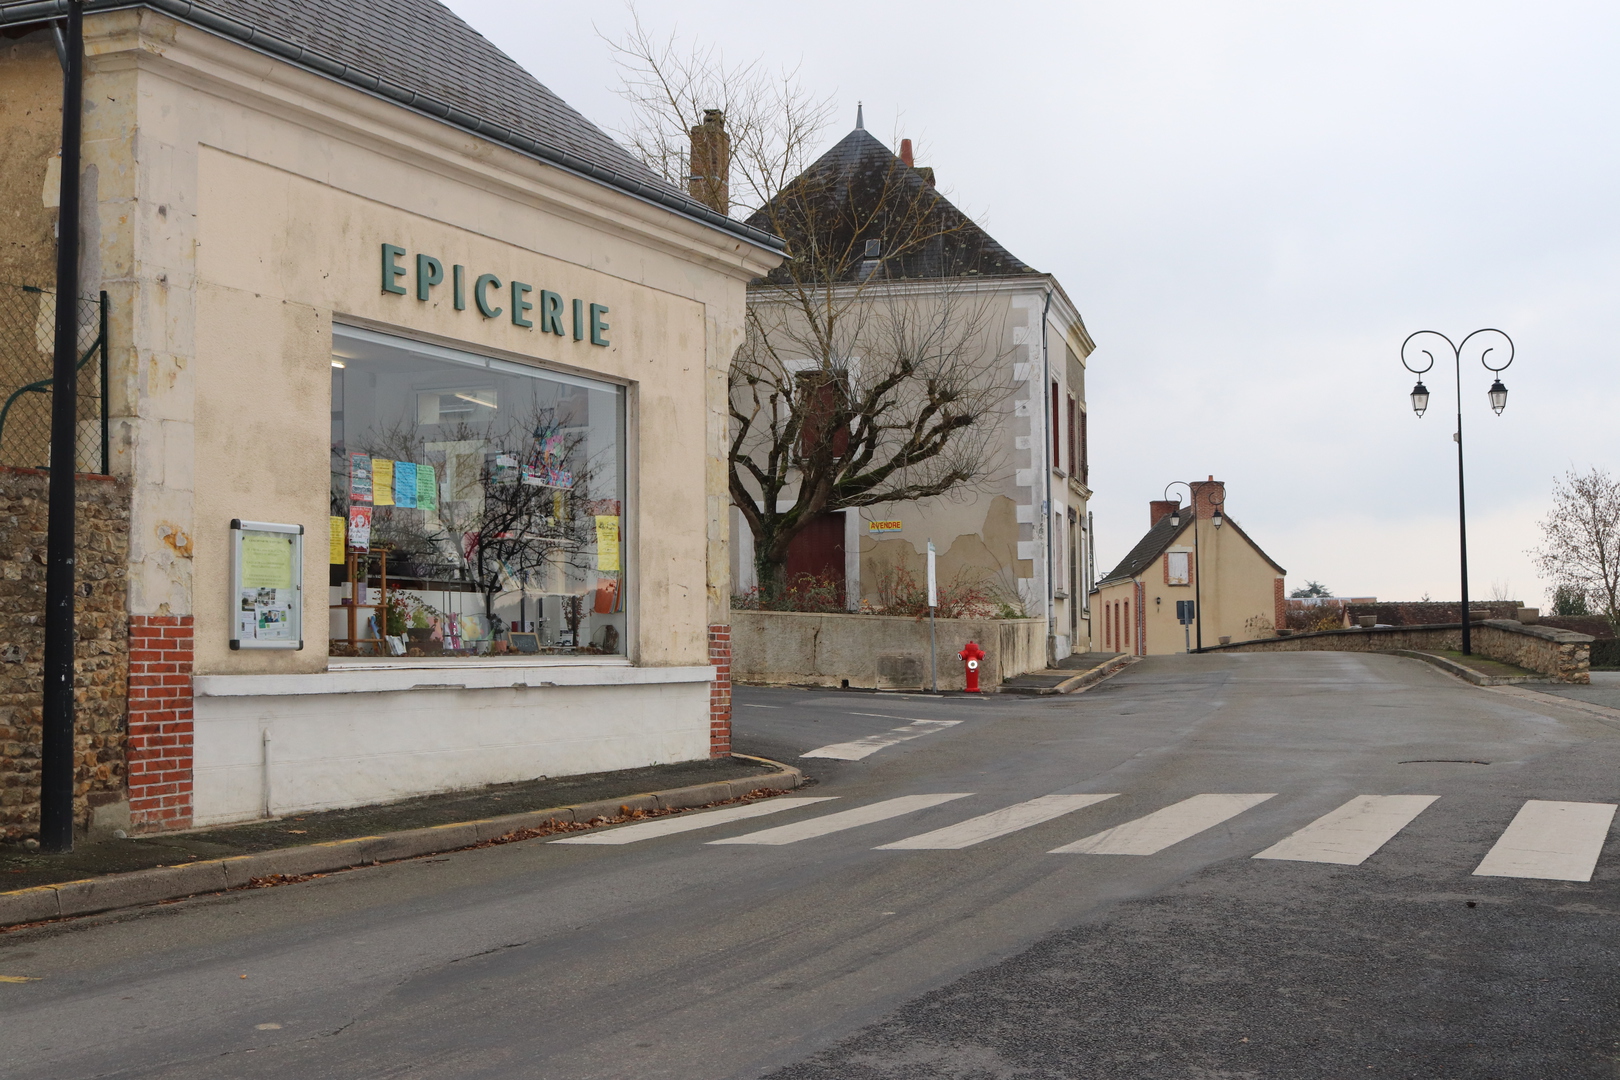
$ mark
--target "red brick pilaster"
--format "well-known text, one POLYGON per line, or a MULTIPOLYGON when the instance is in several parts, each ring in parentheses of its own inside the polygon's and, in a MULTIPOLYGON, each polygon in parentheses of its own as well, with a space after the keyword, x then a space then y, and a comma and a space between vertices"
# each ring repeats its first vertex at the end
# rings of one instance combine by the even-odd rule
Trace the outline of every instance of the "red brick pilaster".
POLYGON ((1286 625, 1286 613, 1285 582, 1283 577, 1277 577, 1274 581, 1274 601, 1275 605, 1274 620, 1274 627, 1280 629, 1286 625))
POLYGON ((731 645, 729 624, 711 624, 708 628, 709 662, 716 668, 716 678, 711 684, 710 709, 710 756, 716 758, 729 756, 731 749, 731 645))
POLYGON ((131 820, 135 832, 149 832, 190 827, 192 819, 193 745, 193 621, 191 616, 132 615, 129 620, 130 656, 128 707, 127 761, 131 820))
POLYGON ((1136 601, 1136 610, 1134 614, 1135 630, 1135 640, 1133 644, 1133 655, 1146 656, 1147 652, 1145 636, 1146 626, 1145 602, 1146 596, 1145 583, 1138 579, 1134 582, 1134 593, 1136 601))

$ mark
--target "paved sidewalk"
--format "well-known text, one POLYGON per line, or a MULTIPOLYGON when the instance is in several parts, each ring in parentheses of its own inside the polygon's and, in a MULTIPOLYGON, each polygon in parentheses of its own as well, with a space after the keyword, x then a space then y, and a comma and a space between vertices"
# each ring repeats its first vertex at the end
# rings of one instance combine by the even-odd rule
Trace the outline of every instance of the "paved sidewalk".
POLYGON ((1536 687, 1540 692, 1620 710, 1620 671, 1591 671, 1591 685, 1553 684, 1536 687))
POLYGON ((643 793, 774 774, 772 767, 738 757, 558 778, 545 778, 361 808, 313 813, 192 832, 78 843, 70 855, 52 855, 27 851, 17 844, 0 845, 0 893, 105 875, 256 853, 290 847, 366 837, 582 803, 631 797, 643 793))

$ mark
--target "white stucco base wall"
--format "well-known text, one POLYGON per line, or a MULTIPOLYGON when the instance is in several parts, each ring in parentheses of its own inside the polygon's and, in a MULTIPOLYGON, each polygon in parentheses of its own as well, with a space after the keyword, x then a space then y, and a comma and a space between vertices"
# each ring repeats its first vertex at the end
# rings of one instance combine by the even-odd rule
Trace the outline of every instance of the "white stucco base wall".
POLYGON ((300 812, 351 807, 490 784, 701 759, 709 754, 709 683, 714 669, 706 667, 553 669, 546 680, 509 678, 496 686, 444 686, 439 677, 410 679, 416 689, 369 689, 348 673, 296 676, 281 694, 261 676, 199 677, 195 701, 194 826, 213 825, 300 812))

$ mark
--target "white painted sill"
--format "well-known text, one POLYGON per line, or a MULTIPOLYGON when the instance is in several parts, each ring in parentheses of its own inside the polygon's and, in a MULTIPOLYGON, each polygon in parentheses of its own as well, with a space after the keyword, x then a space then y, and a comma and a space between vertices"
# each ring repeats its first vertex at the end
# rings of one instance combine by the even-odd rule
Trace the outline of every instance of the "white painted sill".
POLYGON ((713 682, 718 673, 712 665, 637 667, 622 658, 599 658, 591 662, 458 661, 454 662, 354 664, 335 666, 325 673, 274 675, 205 675, 194 678, 194 694, 199 697, 255 697, 442 690, 529 689, 599 686, 638 686, 713 682))

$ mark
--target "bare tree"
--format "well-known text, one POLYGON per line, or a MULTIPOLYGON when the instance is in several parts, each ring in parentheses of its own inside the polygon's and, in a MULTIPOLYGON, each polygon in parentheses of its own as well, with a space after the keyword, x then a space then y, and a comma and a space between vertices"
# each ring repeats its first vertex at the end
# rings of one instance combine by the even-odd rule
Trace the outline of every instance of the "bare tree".
POLYGON ((1620 637, 1620 483, 1598 466, 1583 474, 1572 469, 1554 484, 1552 510, 1540 523, 1544 543, 1531 551, 1541 576, 1554 584, 1556 595, 1586 598, 1600 610, 1620 637))
POLYGON ((696 171, 686 163, 692 132, 712 109, 722 109, 732 146, 728 185, 756 208, 746 221, 787 240, 787 261, 749 288, 746 338, 731 362, 730 492, 754 536, 755 564, 762 593, 779 591, 792 538, 823 514, 851 508, 934 497, 962 490, 1002 465, 989 444, 994 414, 1012 389, 1002 373, 1007 352, 991 298, 979 284, 991 276, 1028 272, 935 189, 931 172, 903 163, 861 130, 812 163, 807 160, 828 122, 829 101, 804 90, 792 69, 770 75, 759 61, 729 68, 714 50, 680 50, 675 38, 655 38, 637 21, 614 47, 635 119, 621 134, 649 167, 684 187, 696 171))

